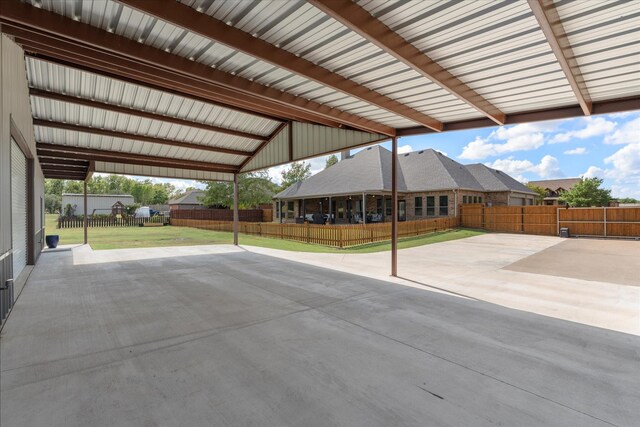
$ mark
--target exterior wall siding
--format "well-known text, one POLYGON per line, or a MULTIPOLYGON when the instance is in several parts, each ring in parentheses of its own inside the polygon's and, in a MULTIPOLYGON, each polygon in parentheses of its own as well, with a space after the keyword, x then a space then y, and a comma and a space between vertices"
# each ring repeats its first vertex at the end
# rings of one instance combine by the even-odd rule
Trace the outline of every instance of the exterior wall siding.
MULTIPOLYGON (((0 257, 7 255, 2 261, 10 258, 8 252, 12 249, 11 216, 11 167, 10 162, 11 132, 12 122, 25 141, 29 151, 33 157, 33 197, 30 202, 33 207, 31 214, 33 219, 27 232, 33 239, 33 244, 31 258, 35 261, 39 255, 44 239, 44 217, 41 210, 44 196, 44 178, 36 154, 34 133, 24 56, 22 49, 5 36, 1 34, 0 39, 0 257)), ((0 261, 0 284, 4 285, 5 281, 13 276, 9 267, 10 263, 0 261)), ((14 282, 13 298, 17 297, 21 291, 24 283, 14 282)))

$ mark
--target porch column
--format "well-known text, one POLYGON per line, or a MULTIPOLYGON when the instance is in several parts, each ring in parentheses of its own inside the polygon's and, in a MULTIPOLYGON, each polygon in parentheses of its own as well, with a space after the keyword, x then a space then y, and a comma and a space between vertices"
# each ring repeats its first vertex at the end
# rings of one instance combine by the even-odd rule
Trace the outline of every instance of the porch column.
POLYGON ((392 210, 391 237, 391 276, 397 276, 397 236, 398 208, 397 179, 397 165, 398 161, 397 154, 397 137, 393 137, 392 140, 392 210))
POLYGON ((233 185, 233 244, 237 246, 238 244, 238 224, 239 220, 238 205, 238 183, 237 174, 234 174, 233 185))
POLYGON ((363 224, 366 224, 366 195, 363 191, 362 196, 362 212, 363 224))
POLYGON ((84 237, 84 244, 88 244, 88 206, 87 199, 88 201, 87 192, 87 181, 86 178, 83 182, 83 188, 84 210, 83 227, 84 237))
POLYGON ((302 217, 306 219, 306 200, 304 199, 302 199, 302 217))
POLYGON ((329 202, 328 209, 329 207, 328 218, 329 218, 328 223, 331 224, 332 222, 332 200, 330 195, 329 198, 329 202))

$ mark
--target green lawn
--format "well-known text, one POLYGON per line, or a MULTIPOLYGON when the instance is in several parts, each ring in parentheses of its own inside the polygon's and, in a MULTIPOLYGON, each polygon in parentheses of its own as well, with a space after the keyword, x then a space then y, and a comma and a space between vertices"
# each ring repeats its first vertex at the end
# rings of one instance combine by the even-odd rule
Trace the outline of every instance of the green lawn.
MULTIPOLYGON (((165 227, 120 227, 88 228, 89 242, 94 250, 127 248, 200 245, 221 244, 232 244, 232 233, 212 231, 185 227, 163 226, 165 227)), ((239 234, 239 244, 277 249, 304 252, 333 253, 370 253, 390 250, 390 243, 386 242, 364 245, 356 248, 340 249, 270 238, 239 234)), ((408 238, 400 240, 397 246, 401 249, 463 238, 483 234, 483 231, 464 229, 457 229, 449 231, 439 232, 417 237, 408 238)), ((83 228, 65 229, 56 229, 56 215, 46 215, 46 234, 60 234, 60 245, 83 243, 83 228)))

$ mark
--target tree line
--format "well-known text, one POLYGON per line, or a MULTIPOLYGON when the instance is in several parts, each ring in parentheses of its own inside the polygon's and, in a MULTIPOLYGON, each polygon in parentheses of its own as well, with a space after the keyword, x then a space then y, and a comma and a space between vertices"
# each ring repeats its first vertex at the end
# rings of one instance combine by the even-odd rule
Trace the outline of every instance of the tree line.
MULTIPOLYGON (((87 181, 87 194, 123 194, 132 195, 136 205, 141 206, 159 204, 166 204, 170 200, 184 195, 187 191, 196 189, 191 187, 181 191, 177 190, 174 185, 167 183, 154 183, 149 179, 142 181, 118 175, 109 175, 105 176, 95 176, 87 181)), ((281 172, 281 184, 275 183, 266 171, 238 174, 239 201, 239 207, 243 209, 252 208, 262 204, 270 204, 274 195, 294 184, 302 181, 311 176, 310 164, 303 162, 294 162, 281 172)), ((65 208, 61 206, 62 193, 83 193, 83 181, 45 179, 45 208, 47 212, 52 213, 60 212, 65 208)), ((200 181, 204 186, 204 195, 200 200, 206 207, 227 208, 233 207, 233 183, 227 182, 200 181)), ((325 168, 329 167, 338 162, 337 156, 333 155, 327 159, 325 168)))
MULTIPOLYGON (((166 204, 169 199, 178 195, 174 186, 168 183, 154 183, 149 179, 141 181, 117 175, 109 175, 107 176, 95 176, 87 181, 87 190, 88 194, 121 194, 132 195, 137 205, 166 204)), ((61 205, 63 193, 68 193, 83 194, 83 185, 82 181, 51 179, 45 179, 45 210, 50 213, 61 212, 63 208, 61 205)))

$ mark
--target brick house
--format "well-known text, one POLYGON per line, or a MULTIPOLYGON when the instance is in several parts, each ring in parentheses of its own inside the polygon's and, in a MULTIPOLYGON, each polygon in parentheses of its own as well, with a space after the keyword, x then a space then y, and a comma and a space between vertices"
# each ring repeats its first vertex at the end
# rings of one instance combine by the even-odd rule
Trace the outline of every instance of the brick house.
POLYGON ((559 201, 560 196, 565 192, 569 190, 583 179, 579 178, 565 178, 563 179, 558 179, 534 181, 530 181, 529 184, 535 185, 544 189, 545 191, 545 196, 542 202, 543 205, 565 205, 559 201))
POLYGON ((204 208, 201 200, 205 195, 205 191, 194 189, 196 190, 190 190, 181 196, 175 199, 170 200, 168 203, 170 211, 179 210, 191 210, 204 208))
MULTIPOLYGON (((319 212, 336 224, 391 221, 391 152, 379 145, 367 148, 310 177, 306 180, 295 184, 274 196, 274 221, 299 222, 310 219, 312 214, 319 212)), ((399 155, 398 182, 398 215, 400 221, 458 215, 460 205, 470 203, 483 203, 489 206, 533 205, 536 193, 503 172, 493 169, 481 164, 463 165, 432 149, 428 149, 399 155)))

